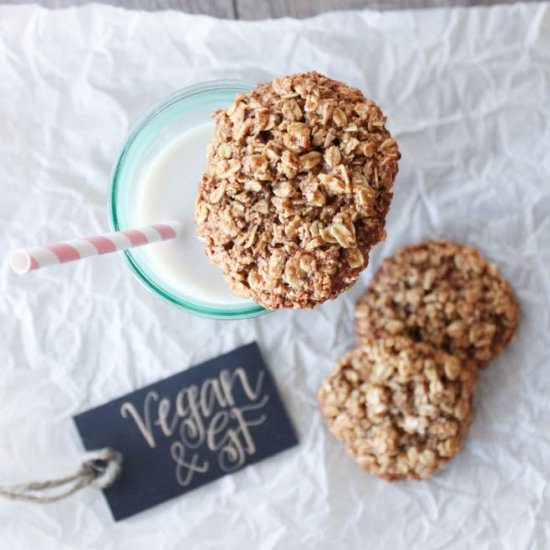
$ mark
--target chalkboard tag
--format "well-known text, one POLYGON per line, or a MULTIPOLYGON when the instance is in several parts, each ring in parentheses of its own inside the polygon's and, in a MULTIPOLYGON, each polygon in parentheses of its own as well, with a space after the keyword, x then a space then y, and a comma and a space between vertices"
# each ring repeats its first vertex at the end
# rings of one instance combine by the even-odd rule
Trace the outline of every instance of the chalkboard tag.
POLYGON ((110 447, 121 453, 123 458, 122 472, 114 484, 103 491, 115 521, 123 519, 259 461, 297 444, 296 434, 279 396, 273 380, 256 344, 251 343, 76 416, 74 420, 84 446, 88 450, 110 447))

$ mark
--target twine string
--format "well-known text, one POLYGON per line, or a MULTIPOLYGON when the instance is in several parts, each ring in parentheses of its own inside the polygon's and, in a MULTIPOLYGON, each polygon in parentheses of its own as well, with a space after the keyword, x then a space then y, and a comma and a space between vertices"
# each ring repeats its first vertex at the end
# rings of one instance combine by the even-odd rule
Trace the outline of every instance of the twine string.
POLYGON ((112 485, 120 474, 122 467, 122 455, 117 451, 109 448, 87 452, 80 467, 75 473, 68 476, 56 479, 41 481, 35 481, 9 486, 0 486, 0 495, 9 499, 43 503, 55 502, 66 498, 86 487, 94 487, 100 489, 104 489, 112 485), (52 495, 47 492, 60 488, 65 489, 52 495))

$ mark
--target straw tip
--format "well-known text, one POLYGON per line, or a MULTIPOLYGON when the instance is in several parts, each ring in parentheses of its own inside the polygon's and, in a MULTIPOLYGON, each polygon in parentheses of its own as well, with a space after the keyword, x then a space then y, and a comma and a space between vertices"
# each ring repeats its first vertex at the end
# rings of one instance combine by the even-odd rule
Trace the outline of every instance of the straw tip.
POLYGON ((11 268, 15 273, 19 274, 23 274, 28 272, 31 268, 31 259, 28 253, 24 251, 17 251, 11 254, 9 263, 11 268))
POLYGON ((172 221, 167 223, 167 225, 173 229, 176 235, 176 237, 180 237, 183 233, 184 225, 182 222, 176 221, 172 221))

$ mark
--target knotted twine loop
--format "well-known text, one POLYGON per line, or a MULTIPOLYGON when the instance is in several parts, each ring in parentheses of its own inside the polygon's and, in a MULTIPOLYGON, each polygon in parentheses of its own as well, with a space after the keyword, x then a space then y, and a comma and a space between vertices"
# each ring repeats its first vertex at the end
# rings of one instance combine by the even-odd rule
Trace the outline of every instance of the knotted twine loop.
POLYGON ((104 489, 112 485, 122 470, 122 454, 110 448, 99 449, 84 454, 84 459, 78 471, 69 476, 58 479, 25 483, 12 486, 0 486, 0 495, 9 499, 45 503, 55 502, 68 497, 86 487, 94 487, 100 489, 104 489), (64 491, 51 495, 38 493, 65 486, 70 485, 64 491))

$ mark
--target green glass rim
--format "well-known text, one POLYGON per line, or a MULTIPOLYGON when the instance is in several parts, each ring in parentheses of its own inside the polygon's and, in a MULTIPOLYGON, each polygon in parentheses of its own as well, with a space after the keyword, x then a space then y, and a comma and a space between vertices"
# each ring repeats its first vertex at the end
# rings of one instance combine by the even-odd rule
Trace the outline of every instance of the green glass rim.
MULTIPOLYGON (((216 91, 233 93, 248 92, 254 85, 250 83, 234 80, 214 80, 196 84, 182 89, 160 102, 136 123, 130 132, 114 166, 111 178, 110 209, 111 225, 116 232, 122 230, 117 204, 120 188, 121 171, 132 147, 138 138, 158 116, 175 105, 196 96, 216 91)), ((178 307, 200 316, 219 319, 240 319, 257 316, 267 311, 261 305, 253 304, 246 306, 228 306, 220 307, 195 304, 160 287, 142 268, 129 249, 124 251, 124 257, 134 276, 150 291, 178 307)))

